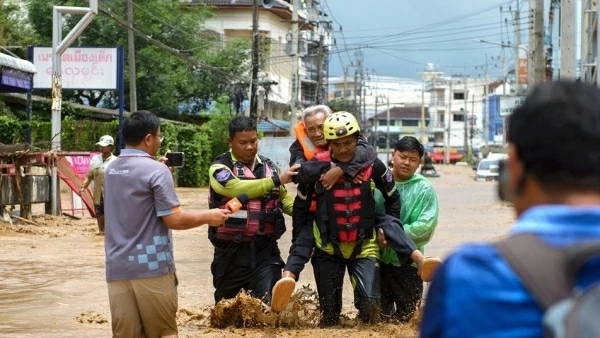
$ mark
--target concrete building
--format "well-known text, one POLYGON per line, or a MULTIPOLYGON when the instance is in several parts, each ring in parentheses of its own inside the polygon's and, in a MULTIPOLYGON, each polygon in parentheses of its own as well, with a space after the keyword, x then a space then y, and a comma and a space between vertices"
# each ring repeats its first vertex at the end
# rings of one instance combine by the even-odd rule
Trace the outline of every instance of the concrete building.
POLYGON ((411 107, 393 106, 368 119, 370 127, 367 135, 371 144, 376 144, 378 152, 387 148, 389 141, 389 147, 393 148, 396 142, 401 138, 405 136, 418 136, 422 135, 421 130, 429 128, 429 113, 420 106, 409 106, 411 107), (424 117, 425 122, 424 129, 422 118, 424 117))
POLYGON ((429 93, 425 92, 423 97, 423 82, 415 79, 402 78, 383 76, 367 75, 363 81, 356 79, 352 76, 342 77, 331 77, 329 80, 329 100, 338 100, 340 99, 356 101, 357 105, 360 103, 359 109, 363 120, 368 120, 378 113, 387 109, 388 100, 390 107, 403 105, 406 106, 419 106, 424 102, 427 106, 429 99, 429 93), (362 84, 362 96, 361 93, 361 82, 362 84))
MULTIPOLYGON (((290 111, 292 64, 291 50, 292 30, 292 8, 290 1, 276 0, 272 8, 259 7, 259 29, 261 36, 259 82, 263 84, 257 92, 266 96, 261 116, 269 119, 290 121, 290 111)), ((307 1, 302 0, 299 12, 301 33, 299 41, 299 54, 301 55, 299 68, 300 86, 298 101, 303 108, 317 103, 317 96, 325 101, 328 75, 328 48, 331 38, 331 28, 318 0, 307 1)), ((239 38, 252 40, 252 0, 182 0, 194 4, 206 4, 213 8, 216 15, 205 22, 206 33, 215 35, 224 44, 233 39, 239 38)))

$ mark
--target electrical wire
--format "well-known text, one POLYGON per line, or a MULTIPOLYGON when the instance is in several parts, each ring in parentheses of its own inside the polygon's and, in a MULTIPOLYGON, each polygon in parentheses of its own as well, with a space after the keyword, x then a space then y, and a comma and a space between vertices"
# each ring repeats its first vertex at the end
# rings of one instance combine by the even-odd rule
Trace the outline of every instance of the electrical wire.
POLYGON ((491 10, 496 9, 500 6, 509 4, 513 0, 506 2, 506 1, 478 10, 457 16, 436 22, 422 26, 422 27, 390 35, 390 37, 377 39, 365 43, 372 43, 381 40, 385 40, 395 36, 400 36, 412 33, 429 30, 431 28, 443 26, 454 23, 459 22, 466 18, 471 17, 482 14, 491 10))
MULTIPOLYGON (((432 33, 453 31, 458 30, 470 30, 494 26, 490 29, 497 29, 503 27, 504 23, 499 24, 496 22, 490 22, 488 23, 475 25, 455 27, 450 27, 445 29, 431 30, 426 31, 422 32, 418 32, 410 33, 402 35, 403 36, 409 36, 432 33)), ((359 36, 353 37, 346 37, 347 40, 358 39, 370 38, 379 37, 389 37, 397 34, 388 34, 384 35, 359 36)), ((450 34, 456 34, 455 32, 450 34)))

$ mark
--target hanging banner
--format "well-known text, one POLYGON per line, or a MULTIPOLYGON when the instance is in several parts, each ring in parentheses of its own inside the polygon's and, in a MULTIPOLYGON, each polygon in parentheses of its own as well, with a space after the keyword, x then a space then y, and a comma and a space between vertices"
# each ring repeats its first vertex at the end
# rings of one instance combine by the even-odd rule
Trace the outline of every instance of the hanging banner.
MULTIPOLYGON (((528 61, 527 54, 525 50, 521 48, 519 48, 518 63, 519 76, 518 83, 521 84, 527 84, 528 82, 528 61)), ((523 44, 521 47, 526 48, 523 44)))

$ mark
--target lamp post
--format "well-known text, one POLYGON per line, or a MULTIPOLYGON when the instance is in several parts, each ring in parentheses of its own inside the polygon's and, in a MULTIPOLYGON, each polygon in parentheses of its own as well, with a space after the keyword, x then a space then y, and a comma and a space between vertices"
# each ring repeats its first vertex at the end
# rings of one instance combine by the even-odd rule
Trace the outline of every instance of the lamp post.
MULTIPOLYGON (((477 43, 479 43, 495 45, 507 48, 512 48, 519 49, 523 50, 526 54, 527 60, 529 60, 529 51, 527 48, 520 46, 511 44, 507 44, 495 42, 479 39, 474 39, 473 41, 477 43)), ((515 52, 515 74, 517 74, 518 70, 518 54, 519 53, 515 52)), ((520 93, 519 87, 519 83, 518 74, 516 80, 515 78, 516 88, 516 94, 519 95, 520 93)), ((531 87, 530 84, 529 82, 527 86, 531 87)))

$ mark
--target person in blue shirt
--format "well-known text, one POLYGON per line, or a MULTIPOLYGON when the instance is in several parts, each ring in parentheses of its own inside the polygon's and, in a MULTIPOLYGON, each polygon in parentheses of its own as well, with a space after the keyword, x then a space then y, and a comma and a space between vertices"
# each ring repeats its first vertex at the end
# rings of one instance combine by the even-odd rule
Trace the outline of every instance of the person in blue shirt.
MULTIPOLYGON (((571 82, 550 82, 536 87, 521 106, 512 114, 507 135, 509 143, 505 179, 501 180, 500 187, 513 205, 518 218, 511 231, 511 235, 529 233, 550 246, 559 247, 595 239, 600 241, 600 146, 600 89, 588 84, 571 82)), ((542 308, 527 290, 515 272, 493 244, 467 244, 452 254, 438 270, 430 286, 421 324, 421 337, 543 337, 542 308)), ((600 281, 600 259, 593 259, 579 271, 576 281, 577 286, 584 289, 600 281)))

